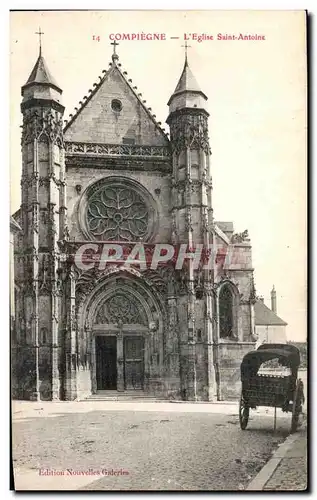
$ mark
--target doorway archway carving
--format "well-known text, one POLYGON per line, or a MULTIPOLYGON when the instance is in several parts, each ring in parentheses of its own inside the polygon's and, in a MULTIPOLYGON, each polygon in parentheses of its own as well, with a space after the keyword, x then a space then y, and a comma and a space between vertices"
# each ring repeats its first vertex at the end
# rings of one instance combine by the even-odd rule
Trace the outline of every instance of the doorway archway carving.
POLYGON ((147 284, 143 283, 135 274, 131 275, 119 271, 97 284, 83 305, 80 316, 82 320, 81 330, 84 341, 90 354, 90 358, 92 393, 102 390, 147 390, 151 379, 159 376, 160 366, 163 362, 164 350, 164 325, 162 309, 162 305, 147 284))

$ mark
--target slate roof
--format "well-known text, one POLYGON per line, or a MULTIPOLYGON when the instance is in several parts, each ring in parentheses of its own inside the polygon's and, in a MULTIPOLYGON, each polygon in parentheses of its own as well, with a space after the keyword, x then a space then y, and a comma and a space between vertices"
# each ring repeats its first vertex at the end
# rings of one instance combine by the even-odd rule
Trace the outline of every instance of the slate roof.
POLYGON ((31 73, 26 83, 23 87, 30 86, 28 85, 36 83, 38 84, 51 85, 55 87, 61 91, 61 89, 51 74, 47 66, 47 64, 44 58, 40 52, 39 56, 31 73))
POLYGON ((174 92, 170 98, 168 104, 168 106, 174 96, 184 92, 196 92, 202 94, 207 101, 207 96, 202 92, 188 64, 187 56, 186 56, 184 67, 180 78, 174 92))
POLYGON ((260 300, 259 300, 255 303, 254 307, 255 315, 255 325, 268 325, 266 326, 275 325, 285 326, 288 324, 284 321, 260 300))
POLYGON ((216 221, 217 226, 224 232, 227 233, 225 232, 233 233, 234 229, 233 222, 230 222, 216 221))

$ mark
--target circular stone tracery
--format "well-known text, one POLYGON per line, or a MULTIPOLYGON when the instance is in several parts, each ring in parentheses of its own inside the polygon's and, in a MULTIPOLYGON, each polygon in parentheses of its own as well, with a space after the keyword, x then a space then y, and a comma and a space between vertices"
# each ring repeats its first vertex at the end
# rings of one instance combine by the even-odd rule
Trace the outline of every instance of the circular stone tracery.
POLYGON ((127 179, 115 180, 113 178, 101 181, 90 187, 85 194, 85 206, 83 209, 85 213, 85 218, 84 225, 89 239, 104 241, 145 241, 149 239, 153 231, 154 223, 154 206, 149 193, 136 183, 132 182, 127 179))
POLYGON ((147 323, 145 311, 143 309, 140 304, 138 304, 134 297, 126 294, 118 293, 108 299, 100 306, 96 316, 95 324, 117 323, 121 322, 124 324, 139 324, 146 325, 147 323))

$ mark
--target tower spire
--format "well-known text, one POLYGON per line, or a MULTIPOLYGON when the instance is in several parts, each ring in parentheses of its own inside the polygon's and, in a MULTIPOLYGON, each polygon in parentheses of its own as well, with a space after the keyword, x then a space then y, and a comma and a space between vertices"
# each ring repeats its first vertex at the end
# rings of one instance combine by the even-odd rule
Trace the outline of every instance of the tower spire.
POLYGON ((41 32, 41 27, 39 27, 39 31, 34 33, 38 35, 39 35, 39 56, 43 55, 42 54, 42 42, 41 35, 45 34, 43 33, 45 32, 41 32))
POLYGON ((193 107, 204 108, 204 101, 207 101, 207 97, 201 90, 189 66, 188 61, 188 48, 190 48, 185 39, 185 45, 181 45, 185 50, 185 61, 182 73, 180 77, 177 85, 174 91, 167 104, 170 106, 170 112, 175 111, 176 108, 193 107), (193 101, 193 96, 195 98, 193 101))

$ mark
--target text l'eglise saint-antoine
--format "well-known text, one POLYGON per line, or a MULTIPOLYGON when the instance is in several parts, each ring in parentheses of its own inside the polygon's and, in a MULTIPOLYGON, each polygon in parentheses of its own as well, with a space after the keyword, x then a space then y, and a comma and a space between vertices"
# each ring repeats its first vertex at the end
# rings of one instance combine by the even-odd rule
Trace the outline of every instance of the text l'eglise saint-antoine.
POLYGON ((184 33, 184 40, 188 41, 191 40, 195 40, 199 42, 203 41, 214 40, 219 40, 217 41, 226 40, 265 40, 265 35, 254 34, 240 33, 234 34, 222 33, 218 33, 217 36, 204 33, 200 34, 196 33, 184 33))
MULTIPOLYGON (((217 35, 213 35, 205 33, 184 33, 183 39, 186 41, 195 41, 199 42, 213 40, 264 40, 266 39, 265 35, 256 34, 240 33, 233 34, 223 33, 218 33, 217 35)), ((113 41, 115 40, 118 41, 126 40, 133 41, 151 41, 162 40, 164 41, 168 39, 167 33, 148 33, 143 32, 139 33, 111 33, 108 38, 113 41)), ((181 38, 179 37, 169 37, 172 38, 181 38)))

